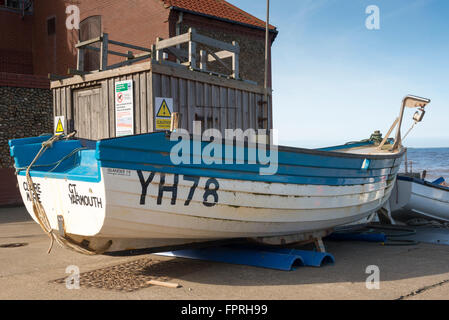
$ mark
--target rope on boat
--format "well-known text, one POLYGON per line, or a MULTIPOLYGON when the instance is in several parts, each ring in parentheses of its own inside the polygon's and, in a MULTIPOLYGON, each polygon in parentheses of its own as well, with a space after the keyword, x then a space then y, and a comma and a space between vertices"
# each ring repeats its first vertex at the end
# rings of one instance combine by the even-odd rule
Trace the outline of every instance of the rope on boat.
MULTIPOLYGON (((53 167, 52 169, 47 172, 52 172, 64 161, 70 158, 79 151, 87 149, 88 148, 82 147, 81 148, 77 148, 75 149, 70 153, 59 160, 59 161, 51 163, 52 164, 33 165, 32 168, 49 167, 53 167)), ((20 167, 16 168, 17 173, 18 172, 24 170, 25 170, 29 167, 27 166, 23 167, 20 167)))
MULTIPOLYGON (((416 245, 420 242, 414 240, 402 239, 395 239, 409 236, 417 234, 415 229, 400 226, 396 226, 384 225, 372 223, 369 223, 359 227, 357 230, 353 230, 352 233, 359 234, 366 234, 381 233, 386 237, 386 241, 381 243, 381 245, 386 246, 405 246, 416 245)), ((346 231, 342 231, 343 234, 346 231)))
POLYGON ((416 218, 406 221, 406 223, 407 225, 412 226, 417 226, 415 227, 423 226, 437 228, 444 228, 449 229, 449 223, 447 222, 440 221, 434 220, 430 220, 422 218, 416 218))
POLYGON ((417 123, 418 122, 414 122, 411 127, 406 133, 402 139, 402 140, 406 140, 405 139, 415 126, 417 123))
POLYGON ((420 243, 416 240, 402 239, 396 239, 394 238, 411 236, 416 234, 416 230, 401 226, 381 225, 369 225, 374 230, 379 230, 383 232, 387 239, 382 245, 387 246, 405 246, 416 245, 420 243), (383 231, 398 231, 394 233, 387 233, 383 231))
MULTIPOLYGON (((49 237, 51 242, 47 254, 51 252, 55 240, 61 246, 79 253, 87 255, 96 255, 104 253, 109 248, 112 243, 110 240, 102 250, 93 250, 85 248, 79 243, 67 236, 61 236, 52 229, 45 210, 41 203, 38 200, 37 193, 35 189, 33 181, 30 174, 31 169, 39 158, 44 154, 47 149, 52 147, 55 142, 60 140, 64 137, 66 140, 74 136, 77 132, 73 132, 67 136, 59 135, 55 135, 48 140, 42 143, 42 147, 28 167, 26 169, 26 177, 28 185, 30 191, 30 195, 33 207, 33 211, 37 219, 39 224, 43 230, 49 237)), ((74 150, 72 153, 55 163, 58 167, 60 163, 74 154, 74 150)))

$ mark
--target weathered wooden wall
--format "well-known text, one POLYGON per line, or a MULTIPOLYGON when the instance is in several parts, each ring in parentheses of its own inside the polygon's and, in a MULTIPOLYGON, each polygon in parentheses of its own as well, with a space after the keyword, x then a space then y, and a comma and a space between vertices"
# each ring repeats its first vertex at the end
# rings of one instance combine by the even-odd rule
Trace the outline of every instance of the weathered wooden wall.
MULTIPOLYGON (((228 79, 180 68, 165 66, 149 62, 122 68, 90 74, 83 77, 79 76, 59 81, 52 82, 55 116, 65 115, 66 121, 66 127, 69 131, 76 129, 80 138, 97 139, 115 137, 115 108, 114 85, 116 81, 133 80, 134 86, 134 120, 135 134, 150 132, 154 131, 154 102, 156 97, 173 98, 173 107, 175 112, 179 112, 181 116, 181 127, 187 129, 192 133, 192 121, 203 121, 203 130, 209 128, 215 128, 220 130, 240 128, 244 130, 251 128, 263 128, 259 125, 264 117, 263 112, 264 88, 236 80, 228 79)), ((271 96, 268 108, 268 127, 272 128, 271 96)))

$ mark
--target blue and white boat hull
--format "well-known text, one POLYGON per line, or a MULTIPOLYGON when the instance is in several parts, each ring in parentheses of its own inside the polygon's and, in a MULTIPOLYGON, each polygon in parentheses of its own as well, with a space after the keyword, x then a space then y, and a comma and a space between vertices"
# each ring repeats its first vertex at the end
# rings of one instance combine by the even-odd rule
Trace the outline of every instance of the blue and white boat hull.
MULTIPOLYGON (((173 145, 163 132, 97 141, 95 149, 78 151, 52 172, 45 165, 82 146, 78 140, 57 142, 40 161, 41 167, 31 170, 31 175, 52 228, 61 231, 61 216, 63 221, 64 233, 80 243, 87 243, 92 250, 104 247, 112 239, 108 252, 172 246, 225 239, 275 237, 306 234, 324 231, 362 219, 382 207, 390 196, 402 158, 403 152, 375 154, 375 147, 368 146, 355 148, 352 154, 350 150, 323 151, 287 148, 279 148, 279 166, 277 174, 269 176, 258 175, 258 165, 172 165, 169 161, 169 150, 173 145)), ((42 140, 11 140, 11 154, 15 157, 17 169, 28 165, 42 140)), ((18 179, 23 199, 28 210, 35 219, 24 170, 19 170, 18 179)))

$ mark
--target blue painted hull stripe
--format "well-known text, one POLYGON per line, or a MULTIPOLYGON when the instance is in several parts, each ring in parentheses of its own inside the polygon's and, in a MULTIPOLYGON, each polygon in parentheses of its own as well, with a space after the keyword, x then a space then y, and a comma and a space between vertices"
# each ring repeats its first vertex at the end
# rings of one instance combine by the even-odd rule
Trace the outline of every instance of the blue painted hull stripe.
MULTIPOLYGON (((309 185, 328 185, 337 186, 369 184, 394 179, 402 159, 403 154, 394 154, 389 157, 370 156, 289 148, 283 147, 279 153, 279 160, 277 175, 260 175, 259 170, 266 166, 258 164, 205 164, 173 165, 170 159, 169 153, 173 145, 178 142, 170 142, 164 133, 152 133, 97 141, 95 150, 84 150, 76 152, 73 156, 62 162, 60 166, 52 172, 48 172, 51 167, 37 167, 32 170, 32 176, 39 177, 50 177, 58 179, 68 179, 78 181, 97 182, 101 181, 101 167, 160 172, 188 175, 252 181, 285 183, 309 185), (366 159, 370 159, 368 169, 363 170, 362 165, 366 159)), ((16 167, 24 167, 30 163, 40 148, 42 142, 48 139, 48 136, 22 139, 10 140, 11 153, 15 160, 16 167)), ((43 165, 53 163, 81 147, 81 142, 77 140, 56 142, 43 156, 36 164, 43 165)), ((245 152, 246 159, 249 153, 245 152)), ((203 143, 204 148, 208 143, 203 143)))
MULTIPOLYGON (((303 159, 299 159, 296 163, 286 163, 279 161, 277 174, 307 175, 314 176, 335 176, 356 177, 368 177, 384 175, 382 172, 396 166, 393 160, 385 166, 378 166, 375 170, 372 166, 367 170, 362 170, 362 161, 359 167, 358 162, 355 166, 337 167, 332 167, 329 165, 320 167, 317 163, 300 161, 303 159)), ((103 151, 100 155, 100 161, 103 163, 131 163, 144 165, 148 164, 164 166, 171 165, 171 161, 169 156, 154 152, 130 152, 123 155, 117 155, 121 150, 118 149, 113 151, 111 150, 107 153, 103 151)), ((179 166, 199 169, 202 168, 225 170, 231 171, 259 173, 259 169, 267 166, 244 164, 212 164, 208 165, 200 164, 191 164, 182 164, 179 166)))
POLYGON ((392 172, 384 176, 359 178, 331 177, 316 177, 283 175, 279 174, 268 176, 264 176, 252 173, 220 170, 205 169, 189 168, 185 167, 169 166, 162 167, 149 165, 142 166, 142 165, 126 163, 101 162, 101 167, 119 168, 123 169, 149 171, 171 173, 175 173, 185 175, 189 175, 230 179, 269 182, 318 185, 353 185, 375 183, 382 181, 384 179, 388 180, 394 178, 394 175, 398 172, 399 167, 394 168, 392 172))

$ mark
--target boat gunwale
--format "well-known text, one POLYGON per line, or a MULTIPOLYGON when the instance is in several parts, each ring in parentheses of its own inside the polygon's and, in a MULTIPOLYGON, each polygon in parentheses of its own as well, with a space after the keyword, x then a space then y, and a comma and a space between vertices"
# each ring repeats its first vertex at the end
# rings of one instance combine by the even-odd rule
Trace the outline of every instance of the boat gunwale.
MULTIPOLYGON (((396 159, 402 157, 405 153, 405 148, 401 146, 400 151, 388 154, 366 154, 346 153, 334 151, 327 151, 316 149, 299 148, 295 147, 287 146, 277 145, 278 151, 282 152, 293 153, 298 153, 331 157, 347 158, 366 159, 380 160, 391 159, 396 159)), ((102 141, 109 141, 119 139, 127 138, 137 136, 160 134, 165 133, 165 138, 168 139, 171 133, 170 131, 161 131, 159 132, 152 132, 148 133, 136 134, 128 136, 109 138, 97 140, 97 151, 102 141)), ((221 138, 221 144, 234 145, 234 141, 226 140, 225 138, 221 138)), ((249 148, 249 142, 244 140, 243 146, 245 148, 249 148)), ((212 143, 215 141, 213 140, 205 140, 201 139, 201 142, 212 143)), ((193 141, 193 136, 191 133, 190 137, 193 141)), ((348 144, 348 149, 350 148, 348 144)))
POLYGON ((402 174, 398 174, 397 177, 398 180, 411 182, 426 186, 434 188, 445 191, 449 191, 449 187, 446 187, 441 185, 437 185, 423 179, 414 178, 401 175, 402 174))

